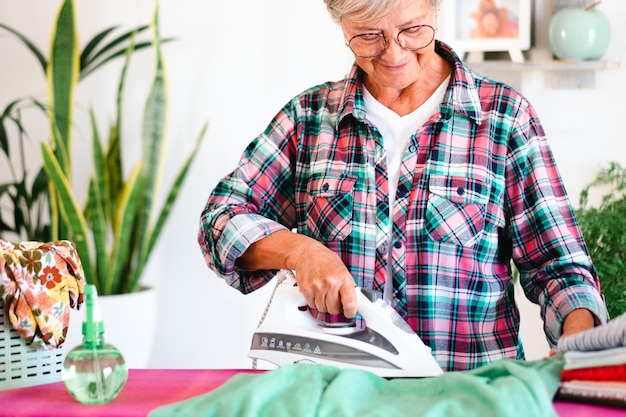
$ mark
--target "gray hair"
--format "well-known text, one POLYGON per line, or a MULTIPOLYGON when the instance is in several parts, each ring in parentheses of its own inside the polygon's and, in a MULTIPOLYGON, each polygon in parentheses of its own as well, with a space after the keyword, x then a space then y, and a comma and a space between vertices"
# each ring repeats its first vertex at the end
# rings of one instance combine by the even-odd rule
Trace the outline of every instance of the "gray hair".
MULTIPOLYGON (((380 19, 395 10, 403 0, 324 0, 331 17, 336 23, 340 23, 343 16, 350 14, 354 14, 354 19, 359 20, 380 19)), ((428 0, 434 8, 438 7, 442 0, 428 0)))

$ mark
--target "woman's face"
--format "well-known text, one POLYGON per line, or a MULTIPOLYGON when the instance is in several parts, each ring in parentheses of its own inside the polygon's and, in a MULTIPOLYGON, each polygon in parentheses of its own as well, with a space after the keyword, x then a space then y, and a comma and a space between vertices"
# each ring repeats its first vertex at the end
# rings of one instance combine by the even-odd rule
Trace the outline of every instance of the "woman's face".
POLYGON ((421 64, 425 62, 434 54, 434 41, 427 46, 416 51, 408 50, 399 45, 397 38, 399 31, 419 25, 428 25, 437 28, 436 11, 431 4, 430 0, 403 0, 398 8, 381 19, 373 20, 355 20, 349 15, 344 16, 341 22, 345 39, 348 41, 357 35, 368 34, 382 34, 387 40, 386 49, 377 57, 365 58, 355 55, 356 62, 366 74, 365 84, 368 89, 379 88, 403 89, 415 82, 419 79, 421 64))

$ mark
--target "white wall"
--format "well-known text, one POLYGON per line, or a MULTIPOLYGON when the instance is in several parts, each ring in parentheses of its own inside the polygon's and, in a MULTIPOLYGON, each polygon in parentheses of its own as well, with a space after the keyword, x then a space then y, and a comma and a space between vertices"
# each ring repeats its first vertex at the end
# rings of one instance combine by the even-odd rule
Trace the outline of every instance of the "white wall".
MULTIPOLYGON (((156 285, 160 292, 159 332, 150 363, 152 367, 201 368, 250 367, 250 361, 246 356, 250 338, 267 300, 269 287, 245 296, 228 287, 207 269, 196 242, 199 215, 208 194, 220 177, 232 168, 249 140, 261 131, 280 107, 295 94, 307 87, 327 80, 341 78, 348 71, 352 61, 338 27, 330 21, 321 0, 210 1, 194 0, 161 0, 162 35, 177 37, 176 41, 164 46, 169 71, 171 100, 169 147, 170 164, 166 167, 165 180, 170 181, 205 121, 210 123, 209 131, 149 267, 147 283, 156 285)), ((537 108, 549 136, 565 182, 575 203, 581 187, 591 179, 599 165, 613 159, 626 163, 626 147, 620 127, 625 110, 626 68, 598 73, 596 89, 557 90, 546 87, 542 73, 531 72, 523 77, 521 87, 537 108)), ((3 35, 0 39, 0 109, 16 97, 31 94, 45 98, 45 82, 31 55, 13 38, 3 35)), ((124 29, 148 22, 152 15, 153 0, 76 0, 81 44, 109 25, 121 25, 124 29)), ((47 51, 52 20, 60 1, 20 0, 0 0, 0 20, 29 35, 38 46, 47 51)), ((84 119, 89 106, 95 107, 102 130, 113 117, 113 100, 121 63, 115 63, 81 83, 76 94, 80 103, 76 117, 84 119)), ((152 56, 148 52, 136 55, 129 83, 136 92, 127 98, 125 134, 127 138, 139 134, 139 118, 152 69, 152 56)), ((606 59, 624 61, 624 33, 620 26, 626 16, 626 3, 608 0, 600 6, 612 19, 615 38, 606 59)), ((530 357, 540 357, 548 351, 533 306, 525 306, 523 334, 530 357)), ((85 122, 77 122, 74 149, 75 155, 88 155, 90 137, 85 122)), ((38 141, 47 137, 46 124, 34 131, 28 157, 36 164, 39 159, 38 141)), ((76 164, 76 186, 85 189, 84 178, 91 167, 80 162, 90 159, 75 156, 76 164)), ((549 15, 542 3, 536 18, 545 26, 549 15)), ((138 141, 126 143, 128 156, 137 155, 138 141)), ((537 41, 545 49, 544 28, 537 28, 537 41)), ((1 168, 0 179, 5 179, 7 171, 1 168)))

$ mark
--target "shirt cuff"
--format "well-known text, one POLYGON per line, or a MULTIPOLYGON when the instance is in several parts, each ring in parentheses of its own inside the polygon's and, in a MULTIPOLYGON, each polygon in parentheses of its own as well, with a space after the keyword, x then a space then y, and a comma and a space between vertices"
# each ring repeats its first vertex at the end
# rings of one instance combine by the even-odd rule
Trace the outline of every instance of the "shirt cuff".
POLYGON ((224 273, 223 277, 230 286, 237 288, 245 294, 263 286, 277 271, 244 271, 236 267, 235 262, 253 243, 278 231, 288 230, 285 226, 257 214, 241 214, 233 217, 226 225, 216 245, 216 251, 219 261, 222 265, 221 269, 224 273))
POLYGON ((568 314, 577 309, 588 309, 594 317, 595 325, 605 324, 608 320, 608 312, 600 294, 594 288, 590 291, 589 285, 577 285, 568 287, 555 295, 544 307, 544 328, 550 347, 556 347, 559 338, 562 332, 562 325, 565 318, 568 314))

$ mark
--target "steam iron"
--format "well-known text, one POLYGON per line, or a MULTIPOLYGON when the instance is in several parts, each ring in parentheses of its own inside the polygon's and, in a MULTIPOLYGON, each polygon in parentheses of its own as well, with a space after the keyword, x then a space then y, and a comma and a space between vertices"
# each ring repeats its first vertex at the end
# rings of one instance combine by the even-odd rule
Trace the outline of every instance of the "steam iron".
POLYGON ((277 281, 276 286, 257 329, 253 335, 248 357, 269 362, 280 367, 295 363, 325 364, 343 368, 355 368, 364 369, 383 377, 430 377, 440 375, 443 371, 433 357, 429 348, 398 314, 395 310, 382 299, 361 288, 357 288, 358 312, 365 321, 365 328, 360 328, 353 323, 337 325, 320 322, 309 313, 305 300, 298 289, 293 271, 281 270, 276 277, 277 281))

